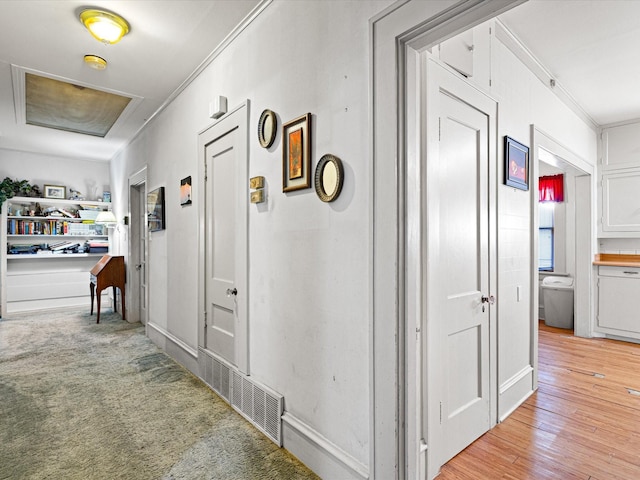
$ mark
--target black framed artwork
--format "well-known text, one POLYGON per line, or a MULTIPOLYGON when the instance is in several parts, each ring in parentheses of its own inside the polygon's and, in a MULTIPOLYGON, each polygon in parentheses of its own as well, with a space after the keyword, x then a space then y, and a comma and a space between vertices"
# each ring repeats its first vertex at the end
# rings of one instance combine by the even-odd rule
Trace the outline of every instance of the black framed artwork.
POLYGON ((159 187, 147 193, 147 211, 148 227, 150 232, 158 231, 165 229, 164 187, 159 187))
POLYGON ((505 177, 504 181, 505 185, 520 189, 525 191, 529 189, 529 148, 521 143, 505 135, 504 147, 505 165, 505 177))

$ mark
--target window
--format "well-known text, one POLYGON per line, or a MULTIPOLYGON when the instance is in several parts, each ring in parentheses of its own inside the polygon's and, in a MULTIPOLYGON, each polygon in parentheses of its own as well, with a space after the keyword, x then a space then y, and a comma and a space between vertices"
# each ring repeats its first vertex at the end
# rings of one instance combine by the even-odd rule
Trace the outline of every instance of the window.
POLYGON ((554 271, 554 203, 539 203, 539 271, 554 271))

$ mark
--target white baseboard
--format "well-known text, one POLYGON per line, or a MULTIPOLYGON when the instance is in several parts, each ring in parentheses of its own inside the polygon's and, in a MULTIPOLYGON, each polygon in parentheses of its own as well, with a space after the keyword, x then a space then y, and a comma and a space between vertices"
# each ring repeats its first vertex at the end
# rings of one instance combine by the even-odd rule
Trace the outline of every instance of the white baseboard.
POLYGON ((521 371, 517 373, 505 382, 499 388, 499 421, 502 422, 534 392, 533 387, 534 380, 533 378, 534 370, 531 365, 527 365, 521 371))
POLYGON ((282 417, 283 423, 283 446, 303 463, 323 479, 332 480, 366 480, 370 477, 368 468, 315 430, 288 412, 285 412, 282 417))
POLYGON ((151 322, 147 322, 146 327, 146 335, 156 345, 176 361, 189 370, 195 375, 199 377, 199 374, 197 350, 192 348, 183 341, 179 339, 161 327, 151 322))

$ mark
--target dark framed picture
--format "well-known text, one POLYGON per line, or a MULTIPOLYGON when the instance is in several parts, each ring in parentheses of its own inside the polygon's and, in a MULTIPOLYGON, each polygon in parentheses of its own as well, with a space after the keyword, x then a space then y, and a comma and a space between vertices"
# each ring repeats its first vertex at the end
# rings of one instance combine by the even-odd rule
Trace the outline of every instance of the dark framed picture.
POLYGON ((164 187, 159 187, 147 193, 147 211, 148 227, 151 232, 165 229, 164 187))
POLYGON ((44 198, 62 199, 66 199, 66 186, 44 185, 44 198))
POLYGON ((505 135, 504 149, 505 163, 505 185, 520 189, 525 191, 529 189, 529 148, 521 143, 505 135))
POLYGON ((191 205, 192 203, 191 193, 192 189, 192 184, 191 175, 181 180, 180 187, 180 205, 182 206, 191 205))
POLYGON ((282 169, 283 179, 283 192, 287 192, 311 187, 311 114, 307 113, 289 122, 283 124, 282 146, 283 164, 282 169))

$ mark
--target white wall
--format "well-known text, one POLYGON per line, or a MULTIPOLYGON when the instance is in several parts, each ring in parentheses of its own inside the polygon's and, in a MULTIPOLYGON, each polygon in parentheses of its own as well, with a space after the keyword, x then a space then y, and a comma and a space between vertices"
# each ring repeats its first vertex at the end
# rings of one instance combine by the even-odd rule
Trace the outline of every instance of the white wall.
MULTIPOLYGON (((249 176, 265 175, 269 202, 250 209, 251 374, 259 381, 285 395, 286 410, 335 445, 348 457, 365 466, 369 464, 370 385, 369 380, 370 284, 373 274, 370 262, 370 199, 369 110, 368 20, 390 1, 321 2, 273 2, 135 141, 112 162, 113 188, 120 216, 127 210, 127 177, 147 165, 149 189, 165 185, 167 231, 152 233, 149 248, 149 321, 194 349, 197 345, 198 224, 197 207, 179 207, 179 180, 189 174, 197 186, 197 133, 212 123, 207 114, 209 101, 216 95, 227 96, 231 108, 250 98, 252 128, 263 109, 274 109, 282 123, 309 111, 313 114, 313 164, 325 153, 333 153, 344 160, 346 179, 342 195, 334 204, 322 204, 311 189, 288 195, 281 193, 281 138, 267 152, 251 135, 249 176)), ((531 299, 531 195, 502 185, 503 167, 498 160, 499 286, 499 385, 506 385, 532 362, 531 299), (516 300, 517 286, 524 295, 516 300)), ((490 67, 478 69, 493 80, 479 85, 499 101, 499 139, 506 135, 530 145, 530 124, 536 125, 589 162, 596 163, 596 133, 555 97, 501 42, 490 39, 490 67)), ((509 411, 527 390, 516 382, 501 403, 501 414, 509 411)), ((380 214, 379 220, 393 229, 394 219, 380 214)), ((375 178, 375 184, 394 181, 392 176, 375 178)), ((200 192, 193 188, 194 203, 201 202, 200 192)), ((497 152, 502 159, 502 141, 497 152)))
POLYGON ((78 190, 89 200, 102 199, 103 190, 110 191, 110 166, 108 162, 92 161, 77 159, 72 159, 4 149, 0 149, 0 180, 9 177, 13 180, 27 180, 30 184, 38 186, 42 193, 44 184, 66 186, 68 196, 71 188, 78 190))
POLYGON ((269 199, 265 205, 250 207, 250 375, 285 396, 286 411, 332 442, 348 456, 366 467, 369 463, 369 290, 370 266, 369 233, 370 163, 368 153, 368 20, 390 1, 275 2, 241 33, 185 91, 113 162, 114 190, 118 193, 116 211, 127 212, 127 177, 147 164, 148 189, 165 185, 167 230, 149 234, 149 321, 192 347, 197 349, 198 233, 197 203, 203 200, 198 190, 197 133, 213 122, 208 116, 208 104, 216 94, 227 96, 230 109, 249 98, 251 103, 249 176, 264 175, 269 199), (281 135, 268 151, 260 147, 255 133, 259 115, 266 107, 277 112, 279 125, 310 111, 313 125, 312 155, 313 167, 324 153, 331 153, 343 159, 346 180, 340 198, 331 204, 321 202, 312 188, 286 195, 281 192, 281 135), (192 175, 194 207, 179 207, 180 179, 192 175))
MULTIPOLYGON (((531 295, 536 285, 531 285, 533 274, 530 256, 532 235, 531 228, 531 200, 537 201, 537 192, 526 193, 503 185, 504 163, 498 160, 499 184, 498 190, 499 260, 499 325, 498 330, 499 386, 501 390, 500 416, 507 414, 521 399, 527 385, 522 382, 511 385, 510 391, 501 391, 531 364, 533 357, 534 337, 531 326, 531 295), (517 295, 518 286, 523 294, 518 302, 517 295)), ((530 129, 531 125, 549 134, 558 142, 594 166, 597 160, 597 138, 596 131, 580 119, 576 114, 557 98, 549 87, 541 82, 503 43, 496 39, 492 43, 492 84, 491 93, 499 102, 499 139, 506 135, 531 146, 530 129)), ((499 159, 503 159, 502 144, 500 140, 499 159)))
MULTIPOLYGON (((503 418, 522 400, 535 382, 531 370, 534 362, 535 334, 532 328, 531 311, 537 311, 537 305, 532 308, 532 295, 537 286, 532 284, 532 279, 537 277, 537 262, 531 260, 532 242, 532 202, 537 202, 537 193, 531 189, 527 192, 504 185, 503 138, 508 136, 532 148, 531 125, 547 133, 559 143, 593 166, 597 161, 597 133, 594 127, 585 123, 578 115, 556 97, 551 88, 540 80, 512 51, 514 42, 504 43, 500 40, 509 34, 497 35, 496 30, 504 27, 492 20, 474 28, 474 75, 468 80, 496 99, 499 104, 498 137, 498 213, 498 345, 499 417, 503 418)), ((557 269, 575 270, 574 245, 566 242, 567 224, 575 219, 564 203, 558 207, 558 219, 563 234, 557 244, 557 269)), ((574 188, 573 177, 568 177, 567 194, 571 195, 574 188)), ((536 170, 531 164, 530 187, 536 170)), ((530 149, 530 160, 534 160, 534 153, 530 149)))

